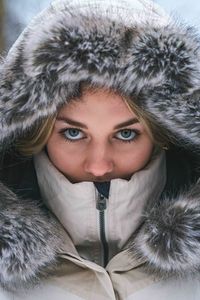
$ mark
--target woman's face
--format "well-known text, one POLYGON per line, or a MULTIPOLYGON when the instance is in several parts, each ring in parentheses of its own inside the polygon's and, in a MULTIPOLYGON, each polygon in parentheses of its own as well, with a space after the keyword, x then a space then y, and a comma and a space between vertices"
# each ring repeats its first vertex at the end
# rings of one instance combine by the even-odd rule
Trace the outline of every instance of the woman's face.
POLYGON ((153 148, 153 144, 143 125, 139 122, 136 116, 127 106, 121 96, 111 92, 99 89, 99 91, 85 92, 81 99, 65 105, 59 112, 51 135, 47 143, 47 151, 50 159, 57 169, 61 171, 71 182, 75 183, 83 181, 109 181, 115 178, 129 179, 131 175, 144 167, 150 159, 153 148))

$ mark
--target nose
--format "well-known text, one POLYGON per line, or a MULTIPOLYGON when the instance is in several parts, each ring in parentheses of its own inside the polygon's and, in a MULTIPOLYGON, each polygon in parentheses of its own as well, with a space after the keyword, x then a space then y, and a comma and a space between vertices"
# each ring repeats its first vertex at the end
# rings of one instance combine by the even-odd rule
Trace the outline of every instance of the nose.
POLYGON ((85 172, 90 174, 96 177, 101 177, 106 175, 112 172, 114 167, 113 160, 111 154, 104 146, 100 145, 99 146, 95 145, 87 152, 87 157, 85 161, 85 167, 84 165, 85 172))

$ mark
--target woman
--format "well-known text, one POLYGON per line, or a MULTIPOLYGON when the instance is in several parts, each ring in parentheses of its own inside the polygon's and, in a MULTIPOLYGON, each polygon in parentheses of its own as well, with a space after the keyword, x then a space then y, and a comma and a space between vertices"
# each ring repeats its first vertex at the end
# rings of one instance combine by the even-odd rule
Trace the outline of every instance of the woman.
POLYGON ((174 23, 156 6, 149 2, 132 1, 123 3, 98 1, 82 2, 62 0, 57 2, 33 20, 9 52, 1 67, 0 103, 1 161, 1 242, 0 277, 2 299, 97 299, 199 299, 200 290, 198 285, 200 220, 199 213, 199 146, 200 142, 199 127, 199 43, 194 31, 174 23), (192 279, 185 276, 193 274, 192 279))

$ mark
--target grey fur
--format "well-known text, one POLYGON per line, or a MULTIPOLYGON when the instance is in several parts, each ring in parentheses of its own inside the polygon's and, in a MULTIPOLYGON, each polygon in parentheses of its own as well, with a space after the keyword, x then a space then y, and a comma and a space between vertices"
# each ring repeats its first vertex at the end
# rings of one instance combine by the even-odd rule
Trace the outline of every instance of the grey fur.
POLYGON ((186 133, 190 143, 199 145, 200 140, 199 125, 200 120, 199 111, 200 58, 199 43, 195 31, 172 22, 165 26, 158 28, 148 23, 128 28, 120 21, 113 21, 94 13, 90 16, 83 15, 79 12, 71 11, 67 7, 60 12, 52 11, 49 19, 43 19, 41 23, 34 24, 28 28, 22 37, 19 44, 15 46, 2 65, 0 79, 0 124, 1 140, 20 135, 23 131, 32 126, 40 119, 55 112, 63 104, 73 96, 74 82, 88 81, 96 85, 101 85, 119 90, 129 96, 146 94, 146 101, 140 96, 140 105, 145 109, 153 114, 158 121, 176 135, 184 138, 186 133), (189 123, 184 121, 190 117, 189 123), (156 87, 160 87, 159 94, 156 87), (173 116, 176 110, 176 117, 173 116))
POLYGON ((1 183, 0 184, 0 281, 1 285, 7 289, 11 290, 28 287, 32 284, 36 284, 39 278, 43 277, 52 272, 59 265, 58 253, 62 252, 63 239, 65 235, 64 230, 60 224, 52 214, 42 205, 41 201, 26 200, 18 199, 15 194, 1 183))
POLYGON ((159 86, 149 89, 147 88, 145 92, 141 93, 139 97, 141 100, 141 105, 153 115, 157 122, 162 126, 166 128, 173 134, 177 144, 198 146, 196 147, 200 149, 200 92, 199 88, 189 93, 175 94, 170 92, 171 88, 163 86, 159 86), (175 128, 172 130, 173 126, 175 128))
POLYGON ((166 198, 160 203, 155 205, 147 210, 144 215, 144 224, 141 228, 132 242, 129 250, 147 263, 147 267, 151 272, 153 271, 162 276, 169 274, 183 275, 196 272, 200 270, 200 195, 200 181, 199 181, 187 191, 181 193, 174 199, 166 198))

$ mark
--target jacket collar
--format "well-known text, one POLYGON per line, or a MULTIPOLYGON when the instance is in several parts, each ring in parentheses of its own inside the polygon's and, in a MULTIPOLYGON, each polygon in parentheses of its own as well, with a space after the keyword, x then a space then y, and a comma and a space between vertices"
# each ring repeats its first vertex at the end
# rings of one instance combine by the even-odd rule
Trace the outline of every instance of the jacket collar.
MULTIPOLYGON (((96 263, 101 264, 101 253, 99 237, 99 225, 98 223, 99 213, 96 208, 96 204, 98 200, 98 192, 92 182, 84 182, 73 184, 60 172, 53 165, 44 151, 34 157, 34 163, 42 197, 45 203, 56 216, 69 234, 73 241, 81 256, 96 263)), ((121 179, 113 179, 111 182, 109 200, 108 198, 106 213, 106 233, 109 246, 110 259, 122 249, 136 229, 140 223, 142 213, 147 202, 158 199, 165 185, 166 179, 166 174, 165 155, 163 150, 159 155, 151 159, 146 167, 133 175, 129 181, 121 179)))

